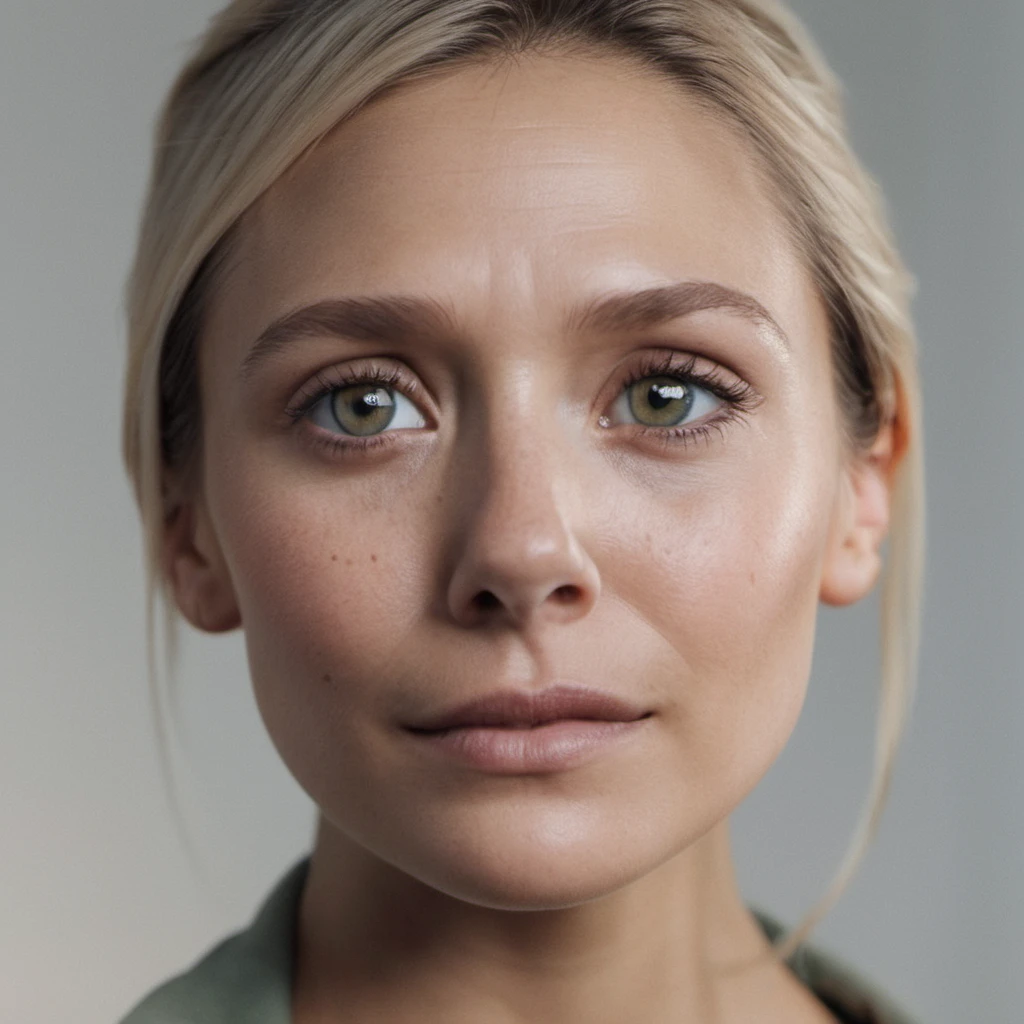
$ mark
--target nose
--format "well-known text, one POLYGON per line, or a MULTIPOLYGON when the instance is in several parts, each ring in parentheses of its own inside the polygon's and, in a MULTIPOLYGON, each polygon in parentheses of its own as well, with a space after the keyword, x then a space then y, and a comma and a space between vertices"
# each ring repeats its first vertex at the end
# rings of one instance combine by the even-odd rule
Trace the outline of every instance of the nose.
POLYGON ((502 624, 521 629, 536 628, 540 621, 569 622, 585 616, 596 602, 601 587, 597 567, 580 542, 575 526, 580 502, 572 487, 576 466, 569 454, 552 446, 530 444, 521 432, 518 441, 493 439, 481 472, 480 463, 465 465, 457 529, 457 554, 447 593, 449 613, 461 625, 502 624))

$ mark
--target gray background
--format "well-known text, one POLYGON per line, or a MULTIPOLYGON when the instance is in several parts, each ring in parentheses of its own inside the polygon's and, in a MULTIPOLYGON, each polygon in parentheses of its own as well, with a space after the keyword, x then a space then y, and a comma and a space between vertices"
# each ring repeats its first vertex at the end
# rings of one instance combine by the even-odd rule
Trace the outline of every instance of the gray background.
MULTIPOLYGON (((241 637, 187 636, 182 678, 183 755, 176 759, 187 812, 208 879, 197 882, 173 829, 155 758, 145 687, 140 532, 118 455, 124 336, 119 303, 148 166, 151 120, 191 38, 218 4, 210 0, 53 0, 4 5, 0 18, 0 305, 3 315, 0 658, 0 1019, 28 1024, 112 1022, 147 991, 245 922, 274 881, 311 843, 312 806, 277 759, 251 700, 241 637)), ((846 84, 855 145, 887 193, 901 247, 921 283, 916 306, 925 383, 931 541, 920 694, 879 838, 850 889, 815 938, 856 964, 930 1023, 1019 1021, 1024 998, 1024 693, 1019 642, 1024 625, 1022 347, 1024 239, 1024 4, 1019 0, 799 0, 796 5, 846 84)), ((737 859, 745 894, 791 922, 819 896, 846 847, 869 779, 874 707, 875 599, 849 611, 823 610, 810 695, 792 744, 734 818, 737 859)))

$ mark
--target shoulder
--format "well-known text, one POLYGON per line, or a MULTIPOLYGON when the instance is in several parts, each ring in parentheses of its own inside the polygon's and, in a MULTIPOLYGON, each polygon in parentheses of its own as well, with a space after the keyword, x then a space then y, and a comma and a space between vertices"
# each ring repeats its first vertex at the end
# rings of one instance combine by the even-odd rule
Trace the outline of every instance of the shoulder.
MULTIPOLYGON (((920 1022, 875 983, 843 959, 820 945, 804 942, 786 963, 794 975, 813 992, 841 1024, 920 1024, 920 1022)), ((786 931, 781 922, 762 909, 751 908, 769 940, 775 944, 786 931)))
POLYGON ((224 1024, 237 1018, 238 1004, 251 983, 252 959, 246 946, 244 932, 239 932, 221 941, 190 968, 160 985, 141 1000, 120 1023, 123 1024, 224 1024))
POLYGON ((290 996, 295 914, 308 867, 308 856, 297 863, 280 879, 262 905, 249 926, 221 940, 189 968, 155 988, 131 1009, 118 1024, 235 1024, 242 1019, 251 1024, 286 1024, 290 1019, 290 996))

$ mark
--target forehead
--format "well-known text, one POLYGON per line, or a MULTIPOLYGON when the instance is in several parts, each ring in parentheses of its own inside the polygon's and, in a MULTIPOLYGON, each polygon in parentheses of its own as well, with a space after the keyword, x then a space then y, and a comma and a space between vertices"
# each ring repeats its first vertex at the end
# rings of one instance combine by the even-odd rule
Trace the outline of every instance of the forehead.
POLYGON ((753 294, 781 319, 800 317, 808 292, 765 178, 740 135, 667 79, 616 59, 533 55, 502 63, 464 68, 393 88, 340 125, 274 184, 242 218, 237 260, 221 303, 223 322, 251 338, 274 317, 302 304, 341 294, 415 293, 443 298, 470 318, 514 311, 539 316, 575 301, 584 293, 687 279, 712 280, 753 294))

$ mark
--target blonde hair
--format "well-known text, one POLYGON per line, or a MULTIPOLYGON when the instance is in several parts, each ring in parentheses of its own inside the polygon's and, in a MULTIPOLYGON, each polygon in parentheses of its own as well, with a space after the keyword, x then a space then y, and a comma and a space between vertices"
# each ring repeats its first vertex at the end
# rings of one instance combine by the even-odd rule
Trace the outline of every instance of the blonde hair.
POLYGON ((155 604, 163 598, 166 669, 173 679, 178 658, 177 610, 161 566, 162 531, 175 513, 177 486, 188 488, 196 482, 202 447, 196 348, 205 305, 231 258, 236 225, 247 209, 295 162, 341 121, 392 86, 434 73, 545 49, 617 55, 662 74, 737 128, 748 138, 786 216, 795 244, 829 308, 834 375, 847 452, 864 451, 886 423, 893 423, 904 454, 897 471, 888 549, 882 576, 881 679, 873 779, 849 849, 826 893, 773 952, 780 961, 789 957, 843 893, 875 835, 915 687, 924 551, 924 491, 920 393, 910 303, 915 284, 896 253, 879 190, 848 147, 839 84, 797 18, 773 0, 235 0, 214 17, 168 94, 156 128, 154 157, 134 264, 127 284, 128 356, 124 385, 123 454, 141 514, 146 550, 147 662, 159 749, 166 782, 166 752, 155 652, 155 604))

